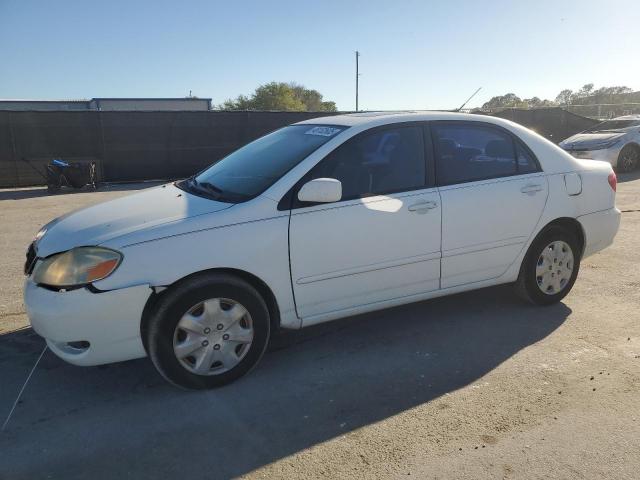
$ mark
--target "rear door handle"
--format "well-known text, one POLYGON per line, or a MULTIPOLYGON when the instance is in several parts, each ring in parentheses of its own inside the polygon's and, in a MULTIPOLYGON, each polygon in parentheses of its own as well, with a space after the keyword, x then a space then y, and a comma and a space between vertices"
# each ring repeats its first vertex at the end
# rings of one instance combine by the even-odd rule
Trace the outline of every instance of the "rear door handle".
POLYGON ((409 211, 419 213, 425 213, 430 210, 434 209, 438 207, 438 203, 434 201, 428 201, 424 202, 421 202, 410 205, 408 208, 409 211))
POLYGON ((537 192, 542 191, 542 186, 538 184, 530 184, 523 187, 519 190, 523 193, 532 195, 536 193, 537 192))

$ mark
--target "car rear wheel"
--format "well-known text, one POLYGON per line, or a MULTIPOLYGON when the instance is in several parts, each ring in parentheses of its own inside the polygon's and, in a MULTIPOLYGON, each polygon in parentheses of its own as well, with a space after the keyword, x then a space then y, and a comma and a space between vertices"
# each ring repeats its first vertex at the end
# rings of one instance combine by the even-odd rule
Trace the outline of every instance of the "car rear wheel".
POLYGON ((556 303, 563 299, 570 291, 577 277, 580 263, 580 252, 578 246, 578 242, 573 234, 566 229, 558 226, 553 226, 540 233, 530 247, 523 261, 516 286, 519 294, 525 299, 535 304, 542 305, 548 305, 556 303))
POLYGON ((268 343, 270 332, 270 321, 268 309, 260 294, 247 282, 232 276, 216 274, 195 277, 177 285, 164 293, 155 309, 147 331, 147 342, 149 355, 156 368, 169 382, 186 389, 206 389, 225 385, 248 373, 260 360, 268 343))
POLYGON ((640 164, 640 148, 633 145, 626 145, 620 152, 617 163, 617 170, 622 173, 625 172, 630 172, 638 168, 640 164))

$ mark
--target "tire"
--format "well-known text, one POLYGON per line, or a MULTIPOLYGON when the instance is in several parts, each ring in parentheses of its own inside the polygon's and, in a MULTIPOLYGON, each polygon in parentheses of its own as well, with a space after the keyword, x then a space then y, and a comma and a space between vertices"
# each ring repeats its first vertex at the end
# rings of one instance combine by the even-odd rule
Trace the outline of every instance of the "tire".
POLYGON ((626 145, 620 152, 618 157, 616 170, 621 173, 630 172, 637 169, 640 164, 640 148, 633 145, 626 145))
POLYGON ((578 241, 573 233, 559 226, 551 226, 539 234, 530 246, 521 266, 519 277, 516 283, 516 291, 522 298, 536 305, 552 305, 562 300, 572 289, 578 274, 581 254, 578 241), (569 273, 567 261, 571 263, 571 270, 569 273), (537 275, 543 271, 544 275, 537 275), (566 251, 564 249, 570 250, 570 254, 566 251))
POLYGON ((228 384, 243 376, 256 366, 266 350, 270 335, 270 318, 266 302, 250 284, 236 277, 223 274, 204 274, 184 281, 165 291, 152 312, 146 335, 149 356, 159 373, 172 384, 187 389, 210 389, 228 384), (185 354, 192 349, 193 354, 185 354))

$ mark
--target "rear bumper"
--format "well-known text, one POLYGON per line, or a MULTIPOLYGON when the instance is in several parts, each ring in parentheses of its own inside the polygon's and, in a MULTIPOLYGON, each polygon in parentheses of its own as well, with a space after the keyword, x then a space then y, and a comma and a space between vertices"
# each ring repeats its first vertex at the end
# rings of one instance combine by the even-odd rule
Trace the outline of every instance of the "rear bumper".
POLYGON ((585 246, 583 256, 585 258, 607 247, 612 244, 619 227, 621 214, 620 210, 615 207, 611 209, 580 216, 577 219, 582 226, 585 234, 585 246))
POLYGON ((66 292, 56 292, 38 286, 28 278, 24 287, 24 301, 29 319, 34 330, 45 339, 49 347, 57 356, 72 364, 86 366, 117 362, 147 356, 140 336, 140 325, 143 309, 152 291, 148 285, 142 285, 99 293, 93 293, 84 288, 66 292), (80 347, 69 345, 68 342, 89 342, 88 348, 85 343, 80 347))

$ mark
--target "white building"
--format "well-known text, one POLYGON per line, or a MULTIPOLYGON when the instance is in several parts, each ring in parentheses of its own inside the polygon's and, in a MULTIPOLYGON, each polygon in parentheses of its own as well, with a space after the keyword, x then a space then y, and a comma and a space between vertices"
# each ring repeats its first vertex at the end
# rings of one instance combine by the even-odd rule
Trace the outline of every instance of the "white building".
POLYGON ((84 111, 88 110, 111 111, 204 111, 211 110, 211 98, 185 97, 183 98, 94 98, 86 100, 40 100, 18 99, 0 99, 0 110, 23 111, 84 111))

